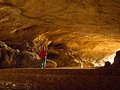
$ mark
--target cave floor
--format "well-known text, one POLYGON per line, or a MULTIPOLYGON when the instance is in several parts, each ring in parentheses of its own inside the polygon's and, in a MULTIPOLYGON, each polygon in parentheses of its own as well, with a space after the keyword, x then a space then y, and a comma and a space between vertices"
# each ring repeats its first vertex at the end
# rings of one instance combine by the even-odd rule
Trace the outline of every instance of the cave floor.
POLYGON ((0 72, 0 90, 2 89, 3 90, 119 90, 120 88, 120 70, 111 70, 105 69, 107 70, 97 69, 63 69, 57 68, 59 69, 45 69, 33 68, 35 69, 29 68, 21 68, 17 69, 16 68, 12 69, 1 69, 0 72))

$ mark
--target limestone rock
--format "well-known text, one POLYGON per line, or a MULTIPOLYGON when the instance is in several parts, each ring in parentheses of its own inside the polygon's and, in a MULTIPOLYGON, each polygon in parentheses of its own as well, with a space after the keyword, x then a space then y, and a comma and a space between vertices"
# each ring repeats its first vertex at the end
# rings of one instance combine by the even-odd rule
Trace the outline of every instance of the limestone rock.
POLYGON ((21 52, 18 50, 13 49, 8 46, 3 42, 0 41, 0 68, 27 68, 34 67, 32 68, 39 67, 40 67, 40 60, 39 56, 35 53, 30 52, 26 51, 21 51, 21 52))
POLYGON ((47 60, 46 63, 46 68, 57 68, 57 63, 52 60, 47 60))
MULTIPOLYGON (((75 60, 70 55, 66 55, 70 52, 65 50, 64 46, 72 50, 72 54, 75 58, 75 59, 81 62, 88 62, 88 63, 101 61, 103 58, 112 54, 118 50, 120 45, 120 37, 119 39, 120 33, 120 0, 0 0, 0 40, 10 44, 12 45, 15 44, 20 44, 21 47, 24 43, 29 43, 35 47, 35 52, 39 51, 38 47, 42 45, 48 46, 52 43, 58 44, 59 43, 64 43, 63 46, 57 46, 63 50, 59 50, 55 48, 56 45, 52 46, 54 47, 54 52, 50 50, 49 54, 50 53, 60 53, 52 57, 52 61, 53 60, 57 61, 59 67, 60 66, 66 66, 70 59, 75 60), (58 59, 57 57, 56 59, 57 55, 59 55, 58 59)), ((22 51, 24 47, 22 48, 19 47, 22 51)))
POLYGON ((23 51, 19 53, 16 58, 16 67, 23 68, 27 68, 34 67, 32 68, 36 67, 40 67, 40 60, 38 59, 38 55, 37 54, 26 51, 23 51))
POLYGON ((57 61, 57 66, 60 67, 73 67, 74 66, 75 67, 80 66, 80 65, 79 61, 75 60, 74 54, 73 56, 72 54, 69 49, 70 48, 65 47, 67 46, 62 43, 57 43, 59 44, 50 44, 48 47, 48 51, 49 49, 48 54, 48 59, 51 59, 55 61, 56 63, 57 61))

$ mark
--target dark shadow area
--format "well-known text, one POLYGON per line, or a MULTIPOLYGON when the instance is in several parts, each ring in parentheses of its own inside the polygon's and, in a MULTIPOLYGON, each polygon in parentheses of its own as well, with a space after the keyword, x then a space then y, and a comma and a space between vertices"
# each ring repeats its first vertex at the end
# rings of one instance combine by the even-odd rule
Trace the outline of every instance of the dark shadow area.
POLYGON ((116 54, 115 58, 114 56, 114 61, 112 65, 109 61, 105 62, 105 66, 102 68, 113 69, 120 69, 120 51, 117 51, 116 54))

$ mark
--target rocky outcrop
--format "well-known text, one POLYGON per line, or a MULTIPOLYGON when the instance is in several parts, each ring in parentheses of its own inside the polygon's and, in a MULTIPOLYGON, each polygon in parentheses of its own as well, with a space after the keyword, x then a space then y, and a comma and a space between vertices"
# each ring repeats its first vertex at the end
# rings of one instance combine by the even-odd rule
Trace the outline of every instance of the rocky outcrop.
POLYGON ((38 55, 37 54, 26 51, 23 51, 19 53, 16 57, 16 67, 21 68, 27 68, 34 67, 32 68, 36 67, 40 67, 40 59, 37 59, 38 55))
POLYGON ((30 52, 26 51, 21 51, 13 49, 7 46, 4 42, 0 42, 0 68, 27 68, 34 67, 32 68, 39 67, 40 67, 40 60, 39 56, 35 53, 30 52))
POLYGON ((67 46, 63 43, 56 43, 58 44, 54 43, 51 43, 48 47, 48 59, 50 59, 56 62, 57 62, 57 66, 60 67, 77 67, 81 65, 81 63, 77 60, 76 59, 69 49, 70 48, 66 47, 67 46))
POLYGON ((6 68, 10 67, 10 65, 16 53, 20 51, 16 50, 15 50, 7 46, 4 42, 0 41, 0 68, 6 68))
POLYGON ((52 60, 47 60, 46 63, 46 68, 57 68, 57 63, 52 60))
POLYGON ((116 69, 114 70, 118 69, 119 71, 120 67, 120 51, 117 51, 115 56, 114 59, 113 63, 111 64, 109 61, 105 62, 105 64, 103 68, 108 69, 116 69))
POLYGON ((117 51, 116 54, 116 56, 115 56, 113 64, 112 63, 112 68, 120 69, 120 51, 117 51))
POLYGON ((108 60, 106 63, 105 61, 105 65, 104 68, 110 69, 112 65, 111 64, 108 60))

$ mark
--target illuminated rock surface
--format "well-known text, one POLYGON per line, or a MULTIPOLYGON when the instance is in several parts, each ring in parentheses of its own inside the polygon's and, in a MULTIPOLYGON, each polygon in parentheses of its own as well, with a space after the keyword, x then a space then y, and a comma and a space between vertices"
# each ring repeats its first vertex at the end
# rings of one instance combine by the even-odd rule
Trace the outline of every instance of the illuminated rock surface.
POLYGON ((36 48, 40 46, 44 45, 48 47, 48 58, 57 62, 58 66, 74 66, 87 67, 102 66, 107 59, 117 51, 120 47, 120 1, 118 0, 28 0, 0 0, 0 40, 10 45, 22 45, 28 42, 32 46, 36 48), (74 60, 75 65, 69 65, 72 64, 68 62, 73 62, 74 60))

